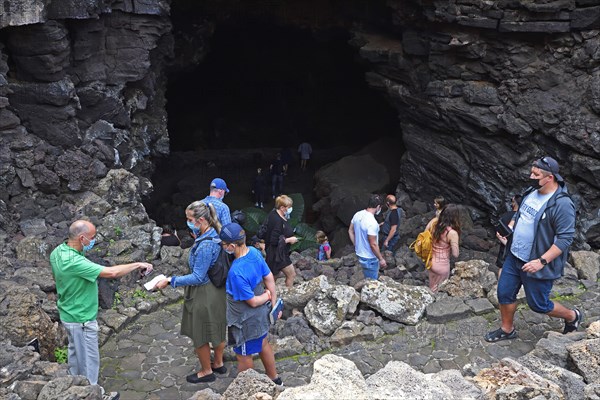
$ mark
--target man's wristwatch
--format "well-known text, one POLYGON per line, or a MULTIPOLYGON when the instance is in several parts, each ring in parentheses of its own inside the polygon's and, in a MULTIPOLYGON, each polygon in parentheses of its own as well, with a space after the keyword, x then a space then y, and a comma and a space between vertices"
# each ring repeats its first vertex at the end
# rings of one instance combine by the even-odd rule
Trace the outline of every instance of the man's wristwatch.
POLYGON ((548 261, 542 257, 539 258, 540 263, 544 266, 548 264, 548 261))

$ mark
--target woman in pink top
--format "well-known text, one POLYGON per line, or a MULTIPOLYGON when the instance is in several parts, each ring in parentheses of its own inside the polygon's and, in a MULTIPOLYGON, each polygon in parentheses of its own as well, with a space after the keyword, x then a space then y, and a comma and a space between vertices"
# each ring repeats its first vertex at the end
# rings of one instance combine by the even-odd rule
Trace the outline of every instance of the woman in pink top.
POLYGON ((433 239, 431 268, 429 270, 429 286, 432 291, 437 292, 439 284, 448 278, 450 273, 450 253, 455 259, 459 254, 459 242, 460 228, 459 209, 457 205, 453 204, 448 204, 443 208, 438 217, 433 219, 426 228, 431 230, 433 239))

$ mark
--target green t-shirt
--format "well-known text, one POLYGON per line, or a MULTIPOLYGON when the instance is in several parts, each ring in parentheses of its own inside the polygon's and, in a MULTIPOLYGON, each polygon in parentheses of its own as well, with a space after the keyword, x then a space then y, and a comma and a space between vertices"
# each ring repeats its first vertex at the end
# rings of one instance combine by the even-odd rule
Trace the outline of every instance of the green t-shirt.
POLYGON ((80 252, 64 243, 55 248, 50 256, 50 262, 57 289, 58 297, 57 305, 61 321, 82 323, 96 319, 98 310, 98 291, 97 278, 104 267, 89 260, 80 252))

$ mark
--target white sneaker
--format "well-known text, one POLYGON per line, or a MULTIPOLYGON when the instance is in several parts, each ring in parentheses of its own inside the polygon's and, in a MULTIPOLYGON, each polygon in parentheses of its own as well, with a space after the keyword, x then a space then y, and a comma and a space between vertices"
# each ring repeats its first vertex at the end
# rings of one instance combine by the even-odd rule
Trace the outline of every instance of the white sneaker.
POLYGON ((255 204, 255 207, 259 207, 259 203, 257 201, 255 204))

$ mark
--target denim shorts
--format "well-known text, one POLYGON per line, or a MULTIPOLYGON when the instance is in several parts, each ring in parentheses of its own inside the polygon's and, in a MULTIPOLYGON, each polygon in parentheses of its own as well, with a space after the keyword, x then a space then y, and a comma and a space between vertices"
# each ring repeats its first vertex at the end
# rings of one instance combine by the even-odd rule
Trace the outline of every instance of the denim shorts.
POLYGON ((363 273, 365 278, 377 280, 378 279, 379 265, 379 260, 376 258, 365 258, 358 255, 359 262, 363 268, 363 273))
POLYGON ((262 343, 264 338, 268 335, 266 334, 259 338, 250 340, 244 343, 239 346, 233 348, 234 352, 239 355, 246 356, 260 353, 262 350, 262 343))
POLYGON ((554 280, 545 280, 532 278, 525 272, 521 270, 525 262, 517 258, 509 252, 504 263, 497 290, 499 304, 512 304, 516 302, 517 295, 521 287, 524 288, 528 305, 532 311, 546 314, 554 310, 554 303, 549 299, 554 280))

